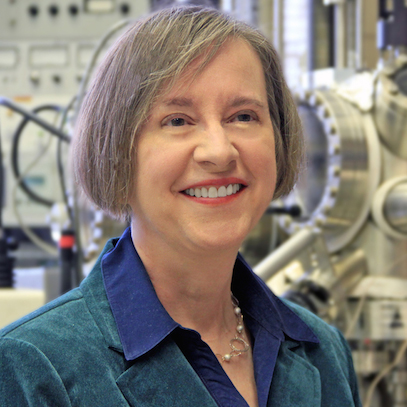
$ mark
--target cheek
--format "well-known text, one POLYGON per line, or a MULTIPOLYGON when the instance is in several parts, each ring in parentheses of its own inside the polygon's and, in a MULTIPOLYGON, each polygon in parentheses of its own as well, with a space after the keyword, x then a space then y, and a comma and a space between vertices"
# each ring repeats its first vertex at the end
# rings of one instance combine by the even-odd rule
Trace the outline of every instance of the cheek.
POLYGON ((174 147, 173 143, 166 143, 161 140, 154 138, 140 145, 136 155, 137 163, 136 189, 151 189, 156 191, 155 196, 162 192, 167 192, 171 187, 184 172, 187 166, 190 155, 186 148, 178 145, 174 147))
POLYGON ((266 137, 260 142, 251 145, 251 159, 254 170, 256 173, 258 178, 263 182, 274 187, 276 180, 276 161, 274 139, 271 137, 266 137))

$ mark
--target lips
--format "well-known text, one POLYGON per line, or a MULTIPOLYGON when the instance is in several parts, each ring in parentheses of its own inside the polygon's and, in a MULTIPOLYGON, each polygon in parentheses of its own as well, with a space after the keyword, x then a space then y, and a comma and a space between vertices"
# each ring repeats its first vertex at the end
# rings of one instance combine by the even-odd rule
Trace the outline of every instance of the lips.
POLYGON ((198 198, 212 198, 210 199, 220 198, 236 194, 238 192, 244 187, 242 184, 234 183, 233 184, 223 185, 219 187, 212 186, 208 187, 203 187, 189 188, 182 192, 190 196, 194 196, 198 198))

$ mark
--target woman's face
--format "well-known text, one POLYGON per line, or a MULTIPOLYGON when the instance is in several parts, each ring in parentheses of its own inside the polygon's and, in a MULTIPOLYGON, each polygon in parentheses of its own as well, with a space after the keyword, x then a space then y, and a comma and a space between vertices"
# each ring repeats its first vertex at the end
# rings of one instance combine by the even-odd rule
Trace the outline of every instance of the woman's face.
POLYGON ((133 213, 133 239, 148 244, 162 244, 180 252, 191 251, 238 249, 243 240, 258 221, 273 197, 276 179, 276 167, 273 129, 268 108, 265 79, 261 63, 255 51, 244 40, 232 39, 224 44, 202 72, 193 77, 199 60, 193 63, 168 91, 163 94, 152 107, 148 120, 141 130, 136 150, 136 163, 134 192, 130 201, 133 213))

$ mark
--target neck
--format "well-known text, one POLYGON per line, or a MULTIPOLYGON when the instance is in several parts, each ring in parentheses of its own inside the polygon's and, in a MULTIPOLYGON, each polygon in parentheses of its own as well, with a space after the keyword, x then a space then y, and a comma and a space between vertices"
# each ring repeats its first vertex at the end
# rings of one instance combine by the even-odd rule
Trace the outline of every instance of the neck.
POLYGON ((204 340, 215 340, 225 335, 225 333, 235 329, 236 320, 231 303, 231 283, 234 265, 238 249, 231 250, 191 251, 171 247, 162 242, 152 245, 150 240, 146 239, 133 229, 132 234, 133 242, 150 278, 160 301, 172 318, 182 326, 198 331, 204 340))

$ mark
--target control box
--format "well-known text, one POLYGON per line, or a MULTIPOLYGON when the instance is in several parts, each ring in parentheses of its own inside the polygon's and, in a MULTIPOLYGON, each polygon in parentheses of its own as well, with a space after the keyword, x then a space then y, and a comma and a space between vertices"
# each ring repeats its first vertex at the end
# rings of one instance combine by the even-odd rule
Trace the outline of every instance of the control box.
MULTIPOLYGON (((30 110, 41 106, 52 105, 66 106, 78 91, 80 82, 96 46, 104 35, 116 24, 123 20, 135 20, 149 12, 149 0, 2 0, 0 4, 0 96, 9 98, 30 110)), ((61 201, 63 196, 56 167, 56 139, 49 141, 49 133, 32 123, 25 127, 19 143, 19 164, 22 172, 28 168, 42 150, 50 143, 46 152, 23 177, 25 181, 37 194, 54 201, 61 201)), ((46 227, 46 219, 50 208, 36 203, 19 190, 13 199, 13 190, 15 181, 11 168, 11 152, 13 139, 22 117, 0 105, 0 134, 2 145, 5 176, 3 207, 3 221, 5 227, 15 227, 19 224, 14 213, 16 204, 27 226, 46 227)), ((40 116, 57 125, 58 118, 53 111, 43 111, 40 116)), ((108 43, 108 47, 120 32, 116 32, 108 43)), ((103 57, 104 52, 100 52, 99 57, 103 57)), ((68 151, 65 144, 64 153, 68 151)))

